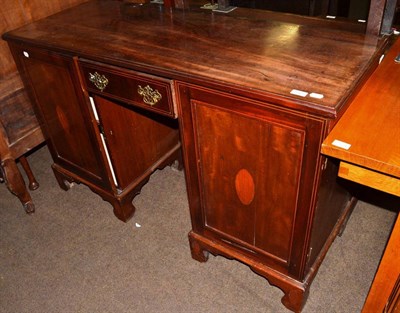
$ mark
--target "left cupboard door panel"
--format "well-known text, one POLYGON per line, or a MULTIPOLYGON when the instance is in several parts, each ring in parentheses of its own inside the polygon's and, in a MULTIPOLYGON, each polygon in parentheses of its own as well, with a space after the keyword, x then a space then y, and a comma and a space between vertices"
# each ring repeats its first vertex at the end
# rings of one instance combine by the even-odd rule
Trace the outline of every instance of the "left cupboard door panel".
POLYGON ((101 186, 107 185, 106 175, 101 156, 101 150, 95 130, 91 121, 89 110, 78 80, 73 59, 69 57, 38 49, 30 48, 23 49, 19 47, 11 45, 14 57, 19 65, 28 88, 36 106, 36 110, 43 128, 51 152, 55 163, 86 180, 101 186))

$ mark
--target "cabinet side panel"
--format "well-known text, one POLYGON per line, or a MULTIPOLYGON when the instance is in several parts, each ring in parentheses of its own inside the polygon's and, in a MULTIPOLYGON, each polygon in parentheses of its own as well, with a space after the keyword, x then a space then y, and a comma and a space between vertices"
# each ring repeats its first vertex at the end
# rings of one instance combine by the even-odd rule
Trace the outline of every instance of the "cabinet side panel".
POLYGON ((338 183, 340 179, 337 178, 338 166, 337 160, 327 160, 326 168, 322 173, 317 203, 315 211, 315 216, 311 236, 310 247, 312 248, 307 266, 309 268, 313 265, 316 259, 321 252, 328 238, 331 234, 340 217, 349 203, 351 196, 343 184, 338 183))

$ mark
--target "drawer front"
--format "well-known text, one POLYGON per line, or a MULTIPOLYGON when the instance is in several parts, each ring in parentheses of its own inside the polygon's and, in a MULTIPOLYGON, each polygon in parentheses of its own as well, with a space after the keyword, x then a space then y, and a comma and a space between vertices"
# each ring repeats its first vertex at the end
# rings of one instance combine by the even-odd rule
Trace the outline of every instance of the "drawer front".
POLYGON ((171 117, 176 118, 176 111, 174 107, 174 102, 172 96, 172 81, 168 79, 158 77, 112 66, 104 65, 99 63, 86 60, 80 60, 79 64, 86 89, 90 92, 114 99, 171 117))

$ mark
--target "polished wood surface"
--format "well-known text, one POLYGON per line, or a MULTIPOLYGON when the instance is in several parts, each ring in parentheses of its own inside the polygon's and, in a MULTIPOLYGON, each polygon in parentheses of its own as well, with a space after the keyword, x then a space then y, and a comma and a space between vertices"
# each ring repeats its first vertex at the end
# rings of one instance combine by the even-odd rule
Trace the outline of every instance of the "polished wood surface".
MULTIPOLYGON (((304 242, 297 242, 302 237, 296 233, 296 210, 308 209, 310 199, 304 189, 313 184, 313 172, 318 151, 318 145, 311 147, 312 141, 317 141, 322 132, 323 122, 271 108, 260 110, 251 109, 258 104, 216 94, 203 95, 197 90, 191 90, 191 109, 186 102, 182 110, 186 112, 192 110, 192 128, 196 128, 195 137, 196 154, 201 165, 197 171, 200 179, 201 198, 203 199, 204 231, 215 231, 221 236, 267 255, 270 262, 277 263, 284 267, 300 264, 301 260, 292 259, 302 255, 293 249, 303 246, 304 242), (306 140, 310 146, 305 150, 306 140)), ((293 272, 301 271, 298 266, 293 272)), ((297 230, 305 229, 298 226, 297 230)))
POLYGON ((70 58, 54 55, 38 49, 29 49, 29 57, 25 57, 20 49, 12 51, 22 56, 24 64, 24 73, 31 84, 35 86, 35 90, 29 91, 33 93, 34 101, 42 105, 36 107, 46 135, 51 135, 51 141, 48 141, 53 158, 58 164, 66 165, 72 168, 87 180, 100 185, 105 185, 109 184, 106 178, 106 174, 102 168, 102 161, 97 152, 96 139, 95 133, 86 123, 81 113, 85 108, 82 104, 82 96, 76 95, 75 89, 79 86, 74 74, 74 63, 70 58))
POLYGON ((144 170, 151 170, 155 163, 165 155, 168 155, 179 148, 178 141, 179 137, 179 133, 175 123, 157 115, 143 111, 139 109, 133 109, 128 106, 112 102, 102 97, 95 96, 94 100, 106 140, 117 181, 118 187, 124 190, 136 179, 142 175, 144 170), (135 147, 142 147, 136 150, 135 147), (160 121, 164 120, 161 124, 160 121))
POLYGON ((398 85, 400 78, 400 65, 393 60, 400 52, 400 40, 397 40, 378 68, 363 87, 344 115, 323 143, 321 151, 325 154, 359 166, 359 171, 365 171, 364 179, 355 177, 360 175, 348 168, 343 168, 341 176, 345 177, 354 174, 352 180, 358 181, 374 188, 385 190, 385 183, 388 187, 388 192, 400 196, 400 186, 394 179, 400 179, 400 131, 400 89, 398 85), (369 170, 376 172, 381 178, 378 186, 372 186, 374 178, 370 178, 369 170), (336 140, 352 145, 347 149, 341 148, 332 143, 336 140), (385 176, 389 176, 386 181, 385 176))
POLYGON ((167 10, 154 4, 136 7, 115 1, 92 1, 79 6, 79 10, 69 10, 12 32, 5 37, 60 51, 71 53, 109 64, 121 65, 152 72, 161 76, 190 80, 197 83, 209 82, 240 89, 253 97, 272 97, 281 103, 306 110, 313 109, 333 117, 351 95, 351 91, 359 82, 377 51, 378 41, 376 37, 344 30, 335 30, 330 21, 288 15, 274 14, 265 19, 264 13, 255 13, 247 9, 239 9, 232 14, 223 15, 212 13, 207 10, 167 10), (291 95, 293 89, 324 95, 322 99, 291 95), (293 99, 290 104, 286 103, 287 98, 293 99))
POLYGON ((127 70, 123 71, 120 68, 106 67, 100 64, 86 61, 81 61, 82 76, 84 80, 86 88, 91 92, 114 98, 123 102, 171 117, 176 117, 175 109, 172 97, 172 82, 171 80, 127 70), (147 85, 153 93, 157 93, 159 97, 154 102, 146 100, 146 103, 144 97, 138 93, 138 88, 146 88, 147 85), (107 84, 104 89, 100 89, 89 79, 95 72, 107 79, 107 84))
POLYGON ((222 15, 198 9, 172 10, 156 4, 134 6, 118 1, 103 0, 90 2, 5 34, 47 134, 54 161, 53 169, 60 184, 65 190, 72 181, 84 183, 113 205, 115 216, 126 222, 135 210, 132 200, 155 169, 165 166, 178 157, 182 145, 192 226, 189 237, 192 255, 196 260, 205 261, 207 253, 218 254, 241 261, 284 291, 283 305, 298 313, 306 301, 310 285, 324 257, 355 202, 347 191, 336 182, 338 165, 320 154, 321 143, 360 87, 378 64, 379 57, 387 45, 387 39, 362 34, 351 25, 312 18, 243 9, 238 9, 232 14, 222 15), (160 104, 144 105, 139 88, 145 81, 152 90, 160 88, 160 104), (92 84, 93 70, 98 72, 100 90, 92 84), (292 90, 307 91, 305 96, 298 95, 292 90), (180 142, 176 117, 179 123, 180 142))
MULTIPOLYGON (((132 103, 140 107, 144 106, 141 98, 126 99, 128 93, 134 91, 133 95, 137 94, 139 83, 146 82, 150 83, 150 76, 143 76, 141 81, 132 81, 132 72, 128 77, 126 70, 111 70, 110 66, 98 64, 96 69, 102 69, 108 76, 110 83, 106 92, 97 94, 97 89, 93 94, 81 74, 87 74, 88 62, 79 63, 72 56, 57 54, 51 51, 30 47, 21 47, 10 42, 10 47, 23 76, 47 138, 47 142, 54 161, 52 166, 57 180, 61 188, 68 190, 73 182, 84 183, 104 199, 113 205, 115 216, 124 221, 130 220, 135 210, 132 200, 155 169, 161 168, 179 157, 180 148, 177 122, 142 109, 128 108, 132 103), (131 86, 129 89, 119 88, 125 86, 131 86)), ((171 117, 175 116, 172 104, 168 100, 173 101, 167 96, 171 94, 171 83, 160 79, 152 83, 165 88, 163 106, 155 109, 150 106, 144 107, 150 111, 155 111, 171 117)))
POLYGON ((319 151, 326 123, 324 119, 277 107, 271 103, 261 102, 209 89, 178 82, 178 108, 192 223, 192 230, 189 235, 193 258, 202 262, 206 261, 208 252, 240 260, 285 292, 282 302, 286 307, 296 312, 300 311, 306 301, 310 284, 323 258, 354 203, 348 194, 334 181, 337 171, 336 166, 330 162, 321 170, 322 161, 319 151), (318 202, 312 197, 318 192, 318 202))
POLYGON ((399 247, 400 241, 400 214, 396 221, 380 264, 367 298, 363 308, 363 313, 377 312, 394 313, 400 313, 400 251, 399 247))
POLYGON ((361 183, 364 185, 386 192, 395 195, 400 196, 400 183, 398 178, 394 177, 375 171, 366 169, 363 167, 342 161, 340 164, 339 172, 338 175, 343 178, 356 182, 361 183))
MULTIPOLYGON (((341 161, 339 176, 376 189, 395 195, 400 197, 400 89, 398 85, 400 78, 400 64, 395 62, 395 57, 400 54, 400 40, 397 39, 382 62, 371 76, 355 98, 346 112, 322 144, 322 153, 337 158, 341 161), (343 148, 333 144, 334 139, 352 145, 343 148)), ((398 216, 363 309, 363 313, 378 312, 400 312, 400 268, 399 264, 400 220, 398 216)))

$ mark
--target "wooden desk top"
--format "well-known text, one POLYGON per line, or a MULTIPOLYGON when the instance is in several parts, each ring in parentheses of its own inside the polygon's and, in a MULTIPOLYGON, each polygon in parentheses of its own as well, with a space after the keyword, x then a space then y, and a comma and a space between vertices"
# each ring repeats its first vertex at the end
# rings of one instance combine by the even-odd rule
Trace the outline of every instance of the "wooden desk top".
POLYGON ((382 40, 358 32, 350 31, 332 21, 239 8, 231 14, 219 14, 204 10, 170 10, 155 4, 139 7, 133 7, 117 1, 104 0, 88 2, 6 34, 3 38, 53 50, 171 78, 230 91, 293 108, 334 118, 374 65, 381 54, 382 40), (307 96, 303 97, 291 94, 293 89, 309 92, 307 96), (310 93, 316 93, 318 98, 310 97, 310 93), (318 95, 324 95, 319 100, 318 95))
POLYGON ((388 175, 400 178, 400 63, 395 63, 394 59, 400 52, 400 40, 398 39, 392 47, 374 73, 365 84, 348 109, 325 140, 322 146, 322 153, 356 165, 388 175), (341 148, 332 144, 336 140, 352 145, 347 149, 341 148))

